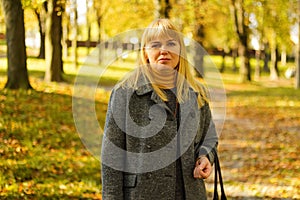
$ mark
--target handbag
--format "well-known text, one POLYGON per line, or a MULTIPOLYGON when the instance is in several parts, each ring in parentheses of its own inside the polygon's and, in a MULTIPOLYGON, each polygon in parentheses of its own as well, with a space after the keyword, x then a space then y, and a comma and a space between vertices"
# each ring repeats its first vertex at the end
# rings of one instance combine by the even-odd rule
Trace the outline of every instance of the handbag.
POLYGON ((224 188, 222 176, 221 171, 218 155, 218 154, 215 148, 213 150, 215 167, 214 186, 214 191, 213 200, 219 200, 218 187, 218 180, 219 178, 219 182, 221 190, 221 200, 227 200, 227 199, 224 188))

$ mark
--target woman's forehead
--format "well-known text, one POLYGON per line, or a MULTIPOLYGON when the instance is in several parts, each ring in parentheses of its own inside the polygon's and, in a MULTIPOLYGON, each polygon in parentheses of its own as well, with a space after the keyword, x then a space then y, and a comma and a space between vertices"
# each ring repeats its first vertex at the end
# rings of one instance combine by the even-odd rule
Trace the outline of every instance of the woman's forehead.
POLYGON ((146 38, 144 38, 148 41, 155 40, 155 39, 158 40, 165 40, 170 39, 177 40, 179 39, 178 32, 177 34, 174 30, 168 29, 150 29, 149 31, 148 29, 148 34, 146 34, 146 38))
POLYGON ((177 41, 175 38, 166 36, 163 36, 159 37, 154 37, 148 40, 149 43, 154 42, 164 42, 173 41, 177 41))

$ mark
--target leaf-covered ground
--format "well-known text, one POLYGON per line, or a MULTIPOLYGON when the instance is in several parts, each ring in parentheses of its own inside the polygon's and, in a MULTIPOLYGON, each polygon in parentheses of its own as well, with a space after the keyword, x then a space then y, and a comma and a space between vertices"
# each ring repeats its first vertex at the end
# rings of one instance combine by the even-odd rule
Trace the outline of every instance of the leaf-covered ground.
MULTIPOLYGON (((72 113, 72 106, 71 85, 66 83, 58 84, 46 84, 37 79, 30 79, 35 89, 44 91, 16 91, 0 90, 0 199, 101 199, 101 188, 100 165, 99 161, 89 153, 83 145, 75 128, 72 113)), ((99 110, 106 109, 104 105, 100 103, 96 105, 99 110)))
MULTIPOLYGON (((40 74, 31 74, 31 82, 36 91, 16 91, 0 90, 0 199, 101 199, 101 184, 100 163, 83 145, 75 128, 72 113, 72 83, 54 83, 46 84, 41 79, 40 74)), ((300 135, 300 92, 292 88, 290 83, 280 82, 274 85, 272 81, 267 84, 240 84, 225 79, 227 94, 227 115, 220 141, 219 151, 225 184, 225 190, 230 199, 300 199, 300 149, 299 145, 300 135)), ((102 93, 96 96, 96 106, 99 121, 103 125, 108 93, 102 93)), ((0 88, 3 88, 5 81, 5 75, 0 73, 0 88)), ((208 191, 212 192, 212 177, 207 180, 208 191)), ((231 79, 237 78, 235 76, 225 75, 231 79)))
POLYGON ((265 87, 250 85, 227 85, 227 115, 223 131, 221 136, 219 148, 226 191, 228 195, 240 199, 264 199, 268 198, 285 199, 300 199, 300 147, 299 143, 300 139, 300 92, 290 87, 274 87, 269 85, 265 87))

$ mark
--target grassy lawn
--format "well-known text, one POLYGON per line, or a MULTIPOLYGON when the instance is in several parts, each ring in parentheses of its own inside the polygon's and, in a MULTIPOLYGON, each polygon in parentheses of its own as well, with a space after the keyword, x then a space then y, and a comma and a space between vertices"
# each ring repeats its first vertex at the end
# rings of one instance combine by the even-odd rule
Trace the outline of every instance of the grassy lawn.
MULTIPOLYGON (((31 84, 35 90, 29 91, 18 91, 0 90, 0 199, 101 199, 101 185, 100 162, 85 147, 81 141, 74 124, 72 113, 72 102, 73 82, 76 76, 76 70, 68 59, 65 63, 65 83, 43 83, 44 67, 44 61, 30 58, 28 64, 31 84)), ((300 120, 300 92, 293 89, 293 81, 282 79, 276 82, 270 80, 264 75, 260 81, 242 84, 238 82, 237 74, 230 72, 229 67, 222 76, 227 93, 227 115, 220 141, 220 154, 226 192, 233 199, 241 199, 246 197, 254 199, 277 198, 300 198, 300 164, 299 160, 300 120)), ((118 61, 106 70, 100 81, 100 85, 109 87, 118 81, 120 77, 133 67, 126 62, 118 61)), ((95 100, 98 119, 102 126, 104 121, 109 92, 99 89, 95 100)), ((5 68, 0 66, 0 89, 6 82, 5 68)), ((212 178, 206 180, 209 192, 212 192, 212 178)), ((6 60, 0 57, 0 65, 5 67, 6 60)), ((219 58, 214 58, 218 66, 219 58)))
POLYGON ((12 91, 0 90, 0 104, 1 108, 0 113, 0 164, 0 199, 82 199, 91 197, 95 198, 100 197, 101 186, 100 181, 99 161, 89 154, 82 144, 75 129, 72 114, 72 99, 67 87, 65 90, 60 90, 60 93, 64 92, 67 94, 60 94, 53 92, 48 93, 36 91, 12 91))

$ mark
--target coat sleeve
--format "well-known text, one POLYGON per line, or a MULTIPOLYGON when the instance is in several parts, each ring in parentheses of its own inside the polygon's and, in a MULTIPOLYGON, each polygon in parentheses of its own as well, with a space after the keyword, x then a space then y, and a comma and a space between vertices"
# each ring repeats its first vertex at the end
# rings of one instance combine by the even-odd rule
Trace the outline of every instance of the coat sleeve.
POLYGON ((101 164, 102 188, 102 200, 119 200, 123 199, 123 173, 120 169, 124 166, 125 158, 125 154, 122 153, 125 148, 125 133, 121 129, 113 117, 121 113, 115 109, 121 106, 123 100, 116 97, 116 92, 117 91, 113 90, 110 98, 107 111, 105 124, 104 131, 104 135, 102 141, 101 164))
POLYGON ((213 121, 211 111, 209 106, 207 103, 201 108, 200 125, 202 132, 202 137, 197 149, 196 148, 196 152, 198 152, 198 157, 205 155, 207 156, 211 163, 212 165, 214 161, 214 154, 212 150, 216 150, 218 143, 218 136, 216 130, 215 125, 213 121))

